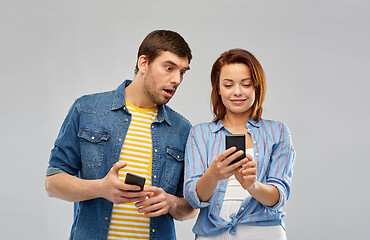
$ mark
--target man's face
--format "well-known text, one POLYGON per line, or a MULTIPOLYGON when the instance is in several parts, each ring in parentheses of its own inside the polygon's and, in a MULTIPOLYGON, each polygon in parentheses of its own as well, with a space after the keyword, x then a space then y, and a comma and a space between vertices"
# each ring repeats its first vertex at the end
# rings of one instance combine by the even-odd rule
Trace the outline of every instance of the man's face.
POLYGON ((147 93, 150 98, 155 104, 160 105, 166 104, 170 100, 174 94, 177 88, 180 84, 182 82, 184 73, 189 69, 188 57, 180 57, 173 53, 168 51, 164 51, 159 54, 153 61, 149 63, 148 68, 143 77, 144 81, 144 86, 147 93))

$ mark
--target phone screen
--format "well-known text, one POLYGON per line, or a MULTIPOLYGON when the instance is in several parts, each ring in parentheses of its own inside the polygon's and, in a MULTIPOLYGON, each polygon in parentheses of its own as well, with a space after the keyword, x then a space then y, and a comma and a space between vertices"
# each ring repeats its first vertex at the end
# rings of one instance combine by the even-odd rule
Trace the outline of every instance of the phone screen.
MULTIPOLYGON (((233 164, 241 160, 246 157, 245 153, 246 149, 245 144, 245 135, 243 134, 234 134, 232 135, 227 135, 225 136, 226 144, 226 149, 230 148, 230 147, 234 146, 238 149, 234 152, 241 150, 243 150, 243 154, 232 161, 229 165, 233 164)), ((232 152, 231 156, 233 154, 232 152)))

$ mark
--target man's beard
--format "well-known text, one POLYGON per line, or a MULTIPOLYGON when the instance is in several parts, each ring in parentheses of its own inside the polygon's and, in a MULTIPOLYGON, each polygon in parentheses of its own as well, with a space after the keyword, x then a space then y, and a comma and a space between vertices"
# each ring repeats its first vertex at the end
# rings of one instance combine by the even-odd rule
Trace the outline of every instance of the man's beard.
POLYGON ((153 84, 151 77, 151 70, 150 67, 146 75, 143 77, 144 81, 144 86, 146 91, 148 95, 152 101, 154 103, 157 105, 163 105, 169 102, 170 98, 167 99, 167 98, 162 99, 161 96, 160 92, 158 92, 153 84))

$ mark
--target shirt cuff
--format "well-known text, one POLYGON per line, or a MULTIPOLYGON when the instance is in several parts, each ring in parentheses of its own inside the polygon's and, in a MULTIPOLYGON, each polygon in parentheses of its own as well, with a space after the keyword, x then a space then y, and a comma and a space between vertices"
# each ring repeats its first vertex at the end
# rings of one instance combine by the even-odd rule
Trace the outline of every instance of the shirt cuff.
POLYGON ((47 169, 46 176, 49 176, 54 175, 60 173, 67 173, 67 172, 59 168, 55 167, 51 165, 49 165, 47 169))
POLYGON ((279 193, 279 201, 275 205, 270 207, 266 206, 268 208, 274 210, 278 210, 284 206, 286 201, 286 194, 285 190, 281 185, 274 182, 268 182, 267 184, 275 186, 278 189, 279 193))

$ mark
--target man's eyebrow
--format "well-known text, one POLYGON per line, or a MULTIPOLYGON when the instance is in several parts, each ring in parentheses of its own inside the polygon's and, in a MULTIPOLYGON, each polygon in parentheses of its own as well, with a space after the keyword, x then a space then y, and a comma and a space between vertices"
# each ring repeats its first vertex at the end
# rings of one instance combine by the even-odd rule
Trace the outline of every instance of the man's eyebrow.
MULTIPOLYGON (((178 67, 178 65, 174 62, 170 60, 168 60, 164 62, 166 63, 164 64, 169 64, 173 66, 178 67)), ((187 71, 190 70, 190 67, 189 66, 182 69, 183 70, 187 71)))

